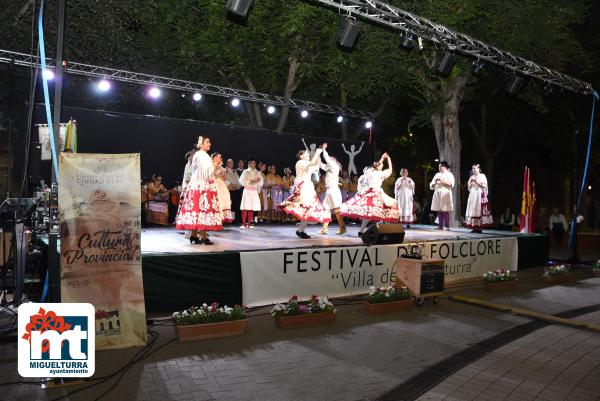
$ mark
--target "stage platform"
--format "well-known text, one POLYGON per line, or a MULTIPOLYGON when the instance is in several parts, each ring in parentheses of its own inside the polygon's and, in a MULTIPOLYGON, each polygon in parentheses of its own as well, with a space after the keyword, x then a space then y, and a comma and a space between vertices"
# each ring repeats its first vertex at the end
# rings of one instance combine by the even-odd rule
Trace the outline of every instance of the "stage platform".
MULTIPOLYGON (((209 233, 214 245, 209 246, 192 244, 184 237, 184 232, 171 227, 143 228, 141 241, 143 274, 146 309, 148 313, 168 313, 199 303, 217 301, 230 304, 242 304, 241 253, 269 250, 308 248, 332 248, 366 246, 358 236, 358 225, 349 225, 348 232, 342 235, 336 235, 337 226, 331 226, 329 235, 319 235, 320 225, 309 225, 306 231, 312 239, 300 239, 295 235, 296 225, 280 225, 264 224, 252 229, 242 230, 236 225, 226 226, 222 232, 209 233)), ((446 231, 437 230, 435 226, 412 225, 405 232, 404 243, 487 239, 516 237, 518 242, 518 270, 544 265, 548 258, 548 239, 546 235, 528 234, 490 230, 480 234, 472 233, 468 229, 456 228, 446 231)))

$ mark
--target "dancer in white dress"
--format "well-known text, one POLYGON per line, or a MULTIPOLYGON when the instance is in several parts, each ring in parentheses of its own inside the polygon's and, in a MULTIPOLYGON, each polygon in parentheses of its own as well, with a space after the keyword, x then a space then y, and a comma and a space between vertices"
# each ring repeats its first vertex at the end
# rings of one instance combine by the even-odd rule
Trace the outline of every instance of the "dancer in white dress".
POLYGON ((233 223, 233 217, 231 209, 231 199, 229 190, 227 185, 225 182, 226 170, 223 166, 223 161, 221 153, 213 153, 211 156, 215 164, 215 169, 214 173, 219 201, 219 205, 222 213, 222 223, 233 223))
POLYGON ((401 175, 397 180, 395 184, 395 197, 398 203, 400 218, 400 223, 405 224, 410 228, 410 224, 416 223, 416 218, 413 199, 415 190, 415 183, 408 175, 408 171, 405 167, 400 170, 401 175))
POLYGON ((472 174, 468 182, 469 195, 465 214, 466 218, 464 226, 472 229, 472 232, 481 233, 483 228, 488 228, 493 226, 493 220, 491 213, 487 196, 488 194, 488 185, 486 175, 481 173, 481 169, 479 164, 474 164, 472 167, 472 174))
POLYGON ((435 175, 430 183, 430 189, 434 190, 431 207, 431 211, 436 211, 438 215, 438 229, 442 230, 445 228, 449 231, 450 214, 453 210, 453 203, 452 188, 454 187, 455 181, 453 174, 449 170, 450 166, 446 161, 442 161, 439 165, 439 172, 435 174, 435 175))
POLYGON ((301 150, 298 154, 298 160, 296 164, 296 179, 294 183, 294 192, 285 200, 279 205, 285 213, 293 215, 301 221, 300 225, 296 233, 300 238, 307 239, 311 237, 304 232, 308 222, 315 222, 322 223, 331 221, 330 211, 326 209, 318 199, 314 186, 311 180, 311 175, 320 168, 320 160, 321 152, 327 148, 327 144, 323 144, 321 148, 317 149, 312 159, 309 158, 309 153, 305 150, 301 150))
POLYGON ((254 158, 250 157, 247 162, 248 168, 242 172, 239 181, 244 188, 240 208, 242 212, 242 222, 241 229, 254 228, 252 223, 254 215, 254 213, 261 210, 261 203, 259 195, 259 191, 263 184, 262 174, 256 169, 256 162, 254 158))
MULTIPOLYGON (((339 175, 342 166, 335 157, 329 155, 326 150, 323 150, 323 157, 326 163, 321 164, 321 169, 326 170, 325 183, 327 189, 325 195, 323 206, 334 213, 339 224, 339 228, 336 232, 338 235, 346 232, 346 228, 344 218, 340 215, 339 210, 342 203, 342 194, 340 188, 340 179, 339 175)), ((325 222, 320 232, 322 234, 327 234, 329 222, 325 222)))

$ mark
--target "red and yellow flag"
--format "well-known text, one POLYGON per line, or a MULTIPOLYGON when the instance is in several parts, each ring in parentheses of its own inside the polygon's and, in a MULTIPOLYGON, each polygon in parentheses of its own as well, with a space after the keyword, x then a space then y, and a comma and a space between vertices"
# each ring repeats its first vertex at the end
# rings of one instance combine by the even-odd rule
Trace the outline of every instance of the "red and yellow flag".
POLYGON ((523 179, 523 190, 520 223, 520 232, 527 233, 535 232, 535 210, 536 198, 535 183, 532 179, 531 174, 531 170, 526 166, 525 168, 523 179))

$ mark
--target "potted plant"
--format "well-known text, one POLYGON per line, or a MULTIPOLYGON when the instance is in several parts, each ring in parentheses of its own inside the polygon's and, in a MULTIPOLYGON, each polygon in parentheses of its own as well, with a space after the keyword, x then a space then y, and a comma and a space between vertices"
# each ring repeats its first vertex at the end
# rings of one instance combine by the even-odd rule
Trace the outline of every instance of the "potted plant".
POLYGON ((335 315, 336 311, 332 303, 325 297, 321 297, 314 295, 307 301, 299 301, 298 297, 295 295, 290 298, 288 302, 284 304, 276 304, 272 309, 271 314, 275 319, 276 325, 281 329, 297 328, 330 324, 335 321, 335 315))
POLYGON ((495 292, 508 290, 516 288, 518 283, 517 277, 515 273, 508 269, 498 269, 494 271, 489 271, 483 275, 484 285, 485 291, 490 292, 495 292))
POLYGON ((551 264, 546 266, 543 275, 544 282, 548 284, 560 283, 568 280, 568 274, 569 270, 567 266, 563 264, 557 265, 551 264))
POLYGON ((406 286, 398 287, 391 286, 378 288, 371 286, 369 289, 369 299, 363 303, 364 309, 368 314, 380 314, 394 312, 409 308, 414 304, 410 292, 406 286))
POLYGON ((600 261, 599 259, 593 267, 592 270, 592 274, 597 277, 600 277, 600 261))
POLYGON ((204 304, 199 307, 193 306, 183 311, 173 313, 173 318, 177 335, 180 342, 184 342, 214 338, 240 335, 244 334, 247 322, 246 310, 245 307, 238 305, 231 307, 225 306, 221 307, 215 302, 210 305, 204 304))

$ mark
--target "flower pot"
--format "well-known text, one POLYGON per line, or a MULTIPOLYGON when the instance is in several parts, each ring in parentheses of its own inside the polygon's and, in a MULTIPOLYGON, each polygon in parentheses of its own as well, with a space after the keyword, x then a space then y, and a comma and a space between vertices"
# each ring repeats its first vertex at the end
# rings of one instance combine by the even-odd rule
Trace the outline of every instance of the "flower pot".
POLYGON ((412 299, 406 299, 402 300, 387 302, 376 303, 364 302, 363 305, 365 312, 371 315, 375 315, 395 312, 407 309, 413 306, 414 303, 412 299))
POLYGON ((243 335, 245 330, 248 319, 244 319, 240 320, 228 321, 222 322, 191 325, 187 325, 175 326, 176 333, 179 340, 179 342, 184 342, 232 336, 243 335))
POLYGON ((320 313, 311 313, 298 315, 286 316, 276 316, 275 321, 278 328, 283 329, 290 329, 314 326, 324 325, 333 323, 335 320, 335 313, 331 312, 322 312, 320 313))
POLYGON ((514 289, 518 286, 518 279, 513 280, 496 282, 490 282, 484 281, 484 288, 486 292, 497 292, 508 291, 514 289))
POLYGON ((568 281, 568 275, 566 274, 556 274, 558 275, 550 276, 544 276, 543 278, 545 283, 548 284, 555 284, 564 282, 568 281))

